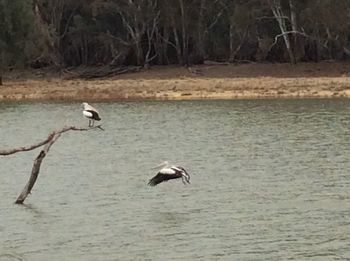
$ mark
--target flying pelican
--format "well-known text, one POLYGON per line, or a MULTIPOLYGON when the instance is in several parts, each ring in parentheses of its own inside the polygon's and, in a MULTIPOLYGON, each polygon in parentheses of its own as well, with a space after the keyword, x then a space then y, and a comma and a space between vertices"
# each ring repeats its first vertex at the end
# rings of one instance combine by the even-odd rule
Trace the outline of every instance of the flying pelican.
POLYGON ((157 174, 157 175, 150 179, 148 185, 152 186, 156 186, 156 185, 169 180, 173 179, 182 178, 182 182, 186 185, 187 183, 190 184, 190 176, 184 168, 179 166, 169 166, 168 162, 166 160, 165 162, 154 168, 161 168, 157 174))
POLYGON ((99 116, 99 112, 92 106, 85 102, 83 104, 82 102, 83 109, 83 113, 84 117, 88 118, 89 120, 89 127, 93 127, 94 126, 94 122, 95 120, 99 121, 102 119, 99 116))

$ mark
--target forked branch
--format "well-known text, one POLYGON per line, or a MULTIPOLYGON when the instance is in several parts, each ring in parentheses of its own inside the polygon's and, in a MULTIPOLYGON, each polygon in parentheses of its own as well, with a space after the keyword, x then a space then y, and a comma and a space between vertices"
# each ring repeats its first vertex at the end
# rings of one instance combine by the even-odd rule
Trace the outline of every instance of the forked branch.
POLYGON ((31 175, 27 183, 18 197, 15 203, 18 204, 23 204, 24 201, 30 193, 38 177, 42 161, 48 153, 51 147, 60 136, 64 133, 68 131, 86 131, 98 128, 102 130, 104 129, 99 125, 91 128, 81 128, 73 126, 66 126, 60 129, 52 131, 45 140, 39 142, 32 145, 21 147, 14 148, 12 149, 0 150, 0 155, 4 156, 13 154, 18 152, 25 151, 29 151, 37 148, 41 146, 46 145, 44 147, 34 161, 33 167, 32 168, 31 175))
POLYGON ((61 135, 61 133, 56 133, 52 138, 45 146, 40 152, 36 159, 35 160, 32 169, 31 175, 27 183, 21 193, 18 197, 15 203, 18 204, 22 204, 28 195, 30 194, 33 187, 37 179, 40 169, 42 161, 49 151, 50 148, 53 144, 61 135))

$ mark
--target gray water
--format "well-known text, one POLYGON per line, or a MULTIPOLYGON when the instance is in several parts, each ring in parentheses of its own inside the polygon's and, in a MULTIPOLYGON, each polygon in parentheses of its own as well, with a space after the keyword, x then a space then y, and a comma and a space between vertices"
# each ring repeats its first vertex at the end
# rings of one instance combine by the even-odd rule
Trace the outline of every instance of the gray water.
MULTIPOLYGON (((35 187, 23 206, 13 204, 26 182, 38 150, 0 158, 0 260, 303 260, 350 260, 350 100, 247 100, 243 101, 200 101, 104 103, 94 104, 100 111, 105 131, 73 132, 65 133, 53 146, 44 161, 35 187), (147 187, 147 182, 156 172, 150 168, 165 160, 183 166, 191 175, 192 184, 184 186, 180 180, 173 180, 155 187, 147 187)), ((2 103, 0 107, 0 149, 30 144, 45 138, 50 131, 66 124, 86 126, 88 122, 82 118, 80 104, 74 103, 2 103)))

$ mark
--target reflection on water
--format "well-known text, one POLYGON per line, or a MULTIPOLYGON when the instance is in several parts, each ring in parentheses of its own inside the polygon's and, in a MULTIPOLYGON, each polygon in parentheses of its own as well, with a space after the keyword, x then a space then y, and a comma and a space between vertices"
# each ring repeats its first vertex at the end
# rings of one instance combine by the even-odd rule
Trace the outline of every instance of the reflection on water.
POLYGON ((45 212, 42 211, 33 204, 29 204, 25 203, 17 206, 21 208, 22 208, 27 212, 31 213, 34 217, 34 215, 38 218, 45 217, 45 212))
MULTIPOLYGON (((28 178, 37 151, 21 153, 1 159, 0 206, 0 260, 240 260, 350 260, 349 240, 350 192, 349 160, 350 144, 350 104, 348 100, 246 100, 240 101, 132 102, 95 104, 101 114, 105 131, 74 132, 66 133, 55 143, 42 165, 41 172, 32 194, 22 207, 13 204, 28 178), (153 188, 146 185, 148 181, 155 174, 151 167, 164 160, 180 164, 191 174, 191 185, 184 186, 180 180, 170 181, 153 188)), ((53 129, 67 124, 86 125, 87 121, 82 118, 79 103, 0 104, 0 148, 29 144, 42 139, 53 129)))
POLYGON ((0 254, 0 260, 2 261, 6 260, 10 261, 14 261, 16 260, 20 261, 25 260, 22 257, 14 255, 15 254, 5 253, 4 254, 0 254))

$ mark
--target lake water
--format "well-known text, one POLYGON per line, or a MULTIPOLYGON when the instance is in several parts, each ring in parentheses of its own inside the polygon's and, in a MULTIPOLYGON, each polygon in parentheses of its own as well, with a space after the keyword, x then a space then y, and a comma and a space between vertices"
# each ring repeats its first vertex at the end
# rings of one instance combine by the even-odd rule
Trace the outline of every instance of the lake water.
MULTIPOLYGON (((37 150, 0 158, 0 261, 7 260, 350 260, 350 100, 247 100, 223 101, 126 102, 93 104, 100 110, 104 131, 70 132, 63 134, 52 147, 48 156, 44 159, 38 180, 25 205, 13 204, 28 179, 37 150), (191 175, 191 185, 184 186, 180 180, 173 180, 155 187, 147 187, 148 180, 157 173, 151 168, 165 160, 183 166, 191 175)), ((80 103, 1 103, 0 108, 0 148, 31 144, 46 137, 49 132, 66 124, 87 126, 87 120, 82 118, 80 103)))

